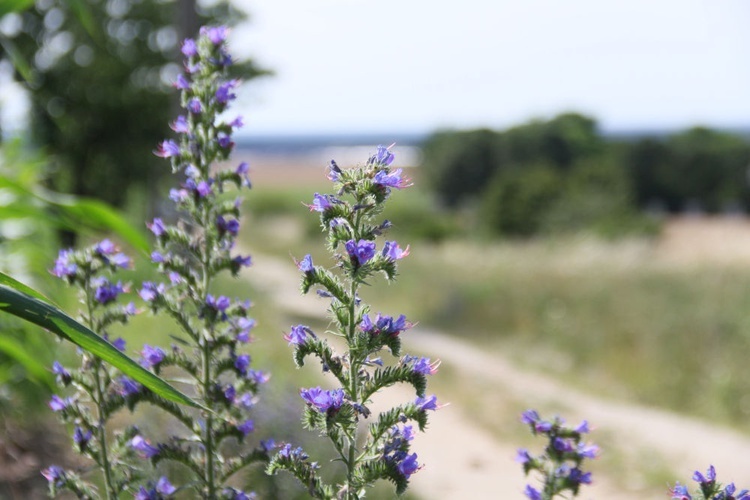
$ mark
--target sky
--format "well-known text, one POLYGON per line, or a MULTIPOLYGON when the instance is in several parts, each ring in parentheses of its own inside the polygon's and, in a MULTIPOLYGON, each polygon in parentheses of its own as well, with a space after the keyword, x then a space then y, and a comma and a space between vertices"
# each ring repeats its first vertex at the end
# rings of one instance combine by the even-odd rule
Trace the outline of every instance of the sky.
POLYGON ((240 90, 237 105, 246 122, 245 135, 360 133, 428 133, 436 129, 488 127, 500 128, 574 109, 595 117, 605 130, 674 129, 700 124, 715 127, 750 127, 750 29, 750 3, 746 0, 617 0, 460 0, 234 0, 249 12, 251 20, 236 27, 231 34, 231 51, 239 57, 250 57, 275 72, 275 76, 249 82, 240 90))

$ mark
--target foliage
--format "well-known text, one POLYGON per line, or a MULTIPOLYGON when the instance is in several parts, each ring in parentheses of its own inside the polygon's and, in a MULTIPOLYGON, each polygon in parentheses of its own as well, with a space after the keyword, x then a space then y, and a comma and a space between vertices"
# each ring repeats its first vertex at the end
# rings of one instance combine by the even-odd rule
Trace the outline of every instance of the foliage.
MULTIPOLYGON (((162 136, 174 103, 167 90, 181 68, 174 63, 179 39, 210 19, 235 22, 243 16, 225 1, 216 2, 209 8, 195 8, 194 2, 121 0, 106 2, 95 0, 54 0, 36 2, 33 8, 13 14, 12 31, 2 42, 1 59, 12 59, 19 77, 31 94, 32 138, 49 153, 54 163, 51 173, 52 186, 57 190, 102 199, 119 206, 123 205, 130 186, 153 189, 163 176, 151 153, 155 137, 162 136)), ((234 68, 246 81, 262 73, 255 65, 247 63, 234 68)))

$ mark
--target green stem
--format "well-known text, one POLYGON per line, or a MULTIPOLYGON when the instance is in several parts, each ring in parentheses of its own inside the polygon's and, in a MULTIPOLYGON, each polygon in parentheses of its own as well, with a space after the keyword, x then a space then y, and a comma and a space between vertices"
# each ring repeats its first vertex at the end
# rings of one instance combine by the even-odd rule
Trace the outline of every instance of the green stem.
MULTIPOLYGON (((102 386, 101 375, 102 364, 101 360, 97 358, 94 365, 94 375, 96 396, 95 400, 97 411, 97 437, 99 441, 100 453, 100 464, 104 477, 106 495, 108 500, 112 500, 118 498, 113 486, 112 472, 109 460, 105 425, 106 417, 103 407, 104 401, 104 391, 102 386)), ((93 312, 94 307, 92 299, 92 291, 90 285, 90 274, 85 279, 85 293, 88 316, 88 324, 89 328, 96 332, 97 330, 96 325, 94 325, 93 312)))
MULTIPOLYGON (((355 312, 356 314, 356 301, 357 285, 356 281, 352 278, 351 287, 351 294, 349 308, 348 342, 350 347, 349 351, 350 363, 350 379, 349 383, 351 400, 355 403, 359 405, 358 384, 359 359, 355 359, 355 354, 351 348, 355 341, 356 329, 355 312)), ((355 428, 354 436, 350 436, 349 449, 347 464, 348 471, 347 478, 347 500, 353 500, 357 498, 354 488, 354 473, 356 465, 356 449, 357 433, 355 428)))

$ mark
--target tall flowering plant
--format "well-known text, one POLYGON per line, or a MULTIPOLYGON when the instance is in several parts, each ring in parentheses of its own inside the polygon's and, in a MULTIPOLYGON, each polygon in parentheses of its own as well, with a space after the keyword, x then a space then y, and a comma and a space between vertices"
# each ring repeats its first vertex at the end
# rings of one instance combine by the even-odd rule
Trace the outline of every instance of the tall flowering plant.
POLYGON ((300 395, 306 405, 303 418, 303 426, 318 431, 330 440, 346 473, 345 482, 336 485, 326 484, 319 474, 319 466, 300 448, 285 443, 269 465, 268 472, 289 471, 305 485, 312 497, 357 499, 365 497, 366 489, 379 479, 392 480, 399 494, 406 490, 410 476, 420 468, 416 454, 410 448, 414 433, 412 422, 422 431, 427 424, 427 412, 438 408, 435 396, 425 397, 426 377, 436 372, 438 363, 431 363, 429 359, 401 354, 401 335, 413 325, 403 316, 390 316, 373 312, 359 297, 360 288, 380 273, 389 281, 395 280, 398 261, 410 253, 394 241, 377 242, 390 226, 390 222, 377 220, 393 190, 410 186, 400 169, 392 169, 393 153, 381 145, 363 166, 342 171, 332 160, 328 176, 335 183, 336 194, 315 194, 309 210, 318 212, 336 266, 332 269, 314 264, 309 254, 296 264, 302 274, 302 292, 307 293, 314 287, 319 295, 330 300, 329 312, 332 324, 327 334, 345 342, 343 352, 337 353, 329 341, 304 325, 293 326, 284 337, 294 349, 294 360, 299 367, 310 354, 318 359, 324 371, 335 378, 337 386, 331 389, 317 387, 301 389, 300 395), (416 398, 374 416, 368 406, 376 393, 398 383, 409 383, 416 391, 416 398), (388 365, 379 355, 384 348, 397 359, 388 365))
POLYGON ((532 434, 546 436, 547 444, 542 454, 535 456, 525 449, 518 449, 516 461, 522 464, 526 476, 533 471, 537 472, 542 482, 541 490, 527 484, 524 493, 529 500, 551 500, 557 496, 569 493, 574 497, 578 495, 581 486, 592 482, 592 474, 583 470, 583 464, 586 459, 596 458, 599 450, 597 446, 583 441, 584 436, 589 432, 589 425, 585 420, 576 427, 567 426, 561 416, 550 420, 543 420, 536 410, 527 410, 522 414, 521 421, 530 427, 532 434))
MULTIPOLYGON (((75 369, 65 367, 56 361, 52 368, 60 387, 74 387, 74 395, 67 397, 53 396, 49 404, 50 408, 59 415, 63 421, 72 425, 74 448, 95 463, 100 471, 106 498, 116 498, 140 477, 138 470, 131 466, 135 458, 134 453, 127 445, 134 433, 133 429, 118 433, 113 437, 109 435, 109 423, 115 412, 134 403, 132 396, 143 389, 141 385, 106 364, 99 358, 81 350, 79 366, 75 369)), ((107 338, 110 326, 125 323, 137 311, 132 301, 124 306, 117 302, 120 295, 129 291, 129 285, 112 279, 113 272, 130 267, 131 259, 123 253, 109 240, 104 240, 80 251, 66 250, 61 251, 51 272, 79 290, 81 306, 80 321, 90 329, 107 338)), ((84 498, 97 498, 97 489, 82 476, 73 471, 56 466, 52 466, 42 472, 49 482, 51 495, 66 489, 84 498)), ((113 345, 121 350, 125 349, 125 341, 121 338, 113 339, 113 345)))
MULTIPOLYGON (((161 408, 181 424, 183 431, 158 444, 133 427, 116 443, 126 457, 145 459, 156 465, 165 460, 180 462, 191 472, 194 479, 182 486, 173 486, 166 476, 154 482, 136 484, 138 468, 129 464, 119 478, 111 471, 121 460, 105 452, 106 432, 83 418, 87 413, 73 409, 75 400, 53 399, 51 408, 84 423, 74 431, 79 450, 88 450, 105 474, 106 498, 117 498, 122 491, 131 491, 139 499, 168 497, 185 488, 202 498, 249 499, 248 494, 227 484, 231 476, 249 464, 267 461, 272 442, 264 442, 255 449, 233 454, 239 447, 223 446, 229 438, 241 443, 255 428, 249 416, 259 387, 269 375, 251 368, 251 358, 241 348, 250 341, 255 322, 249 315, 250 301, 215 294, 214 281, 223 271, 235 276, 252 261, 249 256, 237 254, 234 247, 240 226, 240 199, 232 196, 229 188, 249 189, 248 166, 244 163, 232 170, 217 170, 214 163, 228 160, 233 146, 231 133, 243 123, 240 116, 226 123, 220 117, 235 96, 233 90, 239 82, 226 76, 232 60, 226 49, 226 29, 222 27, 202 28, 198 40, 188 39, 182 44, 186 73, 179 76, 176 85, 182 92, 181 103, 186 112, 173 122, 172 127, 180 139, 163 141, 155 153, 171 161, 173 172, 185 175, 183 184, 169 193, 181 216, 175 225, 156 218, 147 225, 156 238, 156 247, 151 257, 166 281, 144 283, 138 293, 153 313, 170 315, 182 329, 170 350, 144 344, 140 363, 158 375, 169 369, 184 372, 181 380, 193 387, 194 396, 205 409, 196 413, 158 396, 131 380, 106 374, 100 362, 93 360, 93 380, 104 379, 102 388, 57 366, 55 370, 63 384, 76 383, 100 407, 97 421, 110 415, 110 411, 126 405, 132 409, 139 402, 148 402, 161 408), (113 404, 99 393, 118 395, 113 404)), ((90 266, 118 267, 130 262, 110 247, 100 245, 79 258, 77 253, 62 252, 54 272, 83 288, 85 301, 93 308, 107 306, 100 319, 91 319, 90 327, 100 333, 109 322, 122 321, 135 311, 132 304, 119 309, 109 305, 126 287, 86 274, 90 266), (88 281, 77 278, 82 272, 88 281)), ((74 476, 56 467, 44 471, 54 491, 65 486, 84 496, 94 496, 93 488, 75 490, 74 476)))
POLYGON ((699 471, 694 471, 692 478, 698 485, 698 489, 692 494, 689 491, 688 487, 678 482, 670 491, 672 500, 750 500, 750 491, 746 489, 738 490, 734 483, 730 483, 725 486, 717 481, 717 476, 715 468, 712 464, 704 474, 699 471))

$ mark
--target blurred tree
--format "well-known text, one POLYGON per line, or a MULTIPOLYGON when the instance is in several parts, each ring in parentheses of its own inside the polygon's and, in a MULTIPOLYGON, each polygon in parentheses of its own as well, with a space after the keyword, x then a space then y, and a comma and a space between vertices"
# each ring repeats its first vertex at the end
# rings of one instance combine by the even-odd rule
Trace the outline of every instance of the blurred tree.
POLYGON ((655 204, 662 205, 668 210, 674 212, 690 209, 704 210, 710 212, 725 210, 747 210, 750 206, 750 190, 748 186, 748 165, 750 161, 750 145, 738 135, 697 127, 670 136, 664 141, 645 139, 634 144, 626 156, 626 165, 632 179, 639 206, 646 207, 655 204))
MULTIPOLYGON (((245 16, 226 1, 220 0, 206 7, 196 6, 194 0, 37 0, 31 8, 3 19, 5 30, 0 57, 10 59, 31 95, 31 134, 34 141, 52 155, 53 167, 51 173, 52 187, 57 190, 99 198, 121 207, 131 187, 146 188, 155 186, 165 170, 152 153, 158 141, 168 133, 166 126, 171 117, 175 102, 170 87, 181 70, 177 63, 181 39, 195 35, 198 25, 234 23, 245 16)), ((235 67, 236 75, 246 81, 264 73, 251 62, 235 67)))
POLYGON ((606 149, 606 144, 598 132, 595 119, 575 113, 565 113, 547 121, 537 120, 499 132, 485 129, 462 132, 445 131, 434 134, 423 144, 425 170, 428 180, 440 199, 449 206, 454 206, 482 194, 489 185, 491 179, 505 172, 521 168, 525 170, 531 165, 543 163, 558 170, 566 170, 578 161, 599 155, 606 149))

